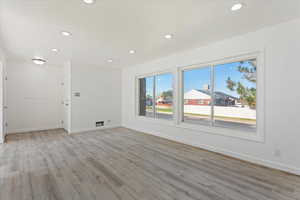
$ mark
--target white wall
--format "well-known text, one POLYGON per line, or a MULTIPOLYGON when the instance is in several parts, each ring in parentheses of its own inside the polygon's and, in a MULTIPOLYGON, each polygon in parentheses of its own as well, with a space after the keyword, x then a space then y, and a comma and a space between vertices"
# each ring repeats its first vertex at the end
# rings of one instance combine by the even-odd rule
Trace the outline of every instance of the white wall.
POLYGON ((121 125, 121 70, 107 69, 102 69, 95 67, 89 67, 72 65, 68 62, 65 67, 39 66, 31 63, 9 62, 8 67, 7 95, 8 101, 8 132, 10 133, 57 128, 62 128, 61 119, 70 124, 66 128, 70 133, 96 129, 95 124, 96 121, 105 121, 105 126, 101 128, 115 127, 121 125), (68 110, 64 110, 63 101, 69 104, 68 110), (75 92, 80 92, 81 97, 70 96, 75 92), (64 85, 60 84, 64 81, 64 85))
POLYGON ((126 68, 122 71, 122 125, 126 127, 142 131, 195 146, 204 148, 261 164, 300 174, 300 120, 299 116, 300 110, 300 100, 299 77, 300 71, 299 62, 300 42, 299 38, 300 32, 300 20, 296 20, 272 27, 267 28, 251 33, 219 42, 203 47, 189 51, 156 60, 155 61, 132 67, 126 68), (173 125, 146 121, 135 117, 135 76, 138 75, 169 69, 174 69, 179 66, 185 66, 197 63, 202 63, 250 52, 264 49, 265 55, 265 106, 264 110, 265 114, 265 142, 261 143, 252 141, 186 129, 180 128, 173 125), (279 155, 275 153, 278 149, 281 153, 279 155))
POLYGON ((7 115, 8 127, 8 132, 11 133, 35 130, 39 130, 57 128, 61 127, 62 112, 61 105, 62 96, 61 85, 63 73, 63 69, 58 67, 50 66, 45 65, 41 66, 29 63, 9 61, 7 64, 7 73, 8 77, 7 86, 7 101, 8 111, 7 115))
POLYGON ((71 73, 71 85, 72 89, 71 106, 71 132, 77 132, 96 129, 95 122, 98 121, 104 121, 105 126, 102 128, 120 126, 121 124, 121 70, 105 69, 89 66, 77 66, 72 64, 71 73), (80 97, 75 97, 73 92, 80 92, 80 97))

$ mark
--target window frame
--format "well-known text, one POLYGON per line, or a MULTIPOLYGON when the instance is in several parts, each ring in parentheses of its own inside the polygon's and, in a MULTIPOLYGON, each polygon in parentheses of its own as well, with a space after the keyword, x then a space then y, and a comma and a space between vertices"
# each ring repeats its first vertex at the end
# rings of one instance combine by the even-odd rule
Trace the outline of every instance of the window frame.
MULTIPOLYGON (((210 68, 210 82, 215 81, 211 78, 213 78, 213 74, 211 70, 211 66, 206 63, 202 63, 204 64, 196 64, 188 66, 178 68, 178 76, 179 76, 177 86, 179 90, 178 95, 179 99, 179 103, 178 107, 179 109, 178 111, 179 115, 177 116, 178 118, 178 125, 181 125, 182 123, 187 124, 187 127, 189 127, 189 124, 192 129, 195 125, 195 127, 200 126, 206 126, 208 125, 203 125, 199 124, 199 125, 188 123, 184 123, 184 82, 183 75, 184 71, 203 68, 210 68)), ((211 114, 210 119, 212 119, 213 113, 213 105, 211 107, 211 114)), ((213 91, 213 86, 211 86, 210 91, 213 91)), ((212 99, 211 103, 214 104, 213 99, 212 99)), ((211 127, 212 124, 211 123, 209 127, 211 127)))
MULTIPOLYGON (((178 127, 190 129, 210 133, 232 137, 245 139, 248 140, 260 142, 264 142, 265 139, 264 134, 264 78, 264 56, 263 52, 259 51, 260 52, 255 52, 241 55, 237 56, 229 57, 214 61, 181 67, 180 66, 178 70, 179 74, 179 81, 177 82, 179 90, 179 100, 178 105, 179 111, 178 122, 178 127), (204 125, 200 124, 199 125, 187 123, 183 121, 184 109, 184 87, 183 72, 187 70, 197 69, 207 67, 213 67, 218 65, 241 61, 250 59, 256 59, 258 67, 257 68, 257 84, 256 82, 257 94, 256 123, 256 131, 250 132, 238 129, 233 129, 229 127, 213 126, 204 125)), ((211 74, 211 82, 215 83, 214 76, 214 69, 211 74)), ((213 90, 214 85, 215 84, 211 85, 211 90, 213 90)), ((213 105, 212 107, 212 118, 213 116, 213 105)))
POLYGON ((175 79, 176 75, 174 72, 174 70, 165 70, 163 71, 150 73, 136 76, 135 79, 136 93, 135 98, 136 96, 135 105, 135 113, 136 117, 142 120, 144 120, 152 122, 161 122, 169 125, 174 124, 174 122, 176 118, 176 113, 175 109, 176 105, 174 101, 176 101, 175 99, 176 97, 174 93, 175 93, 175 79), (158 118, 156 116, 156 108, 154 103, 153 110, 153 117, 141 116, 140 113, 139 99, 140 93, 140 88, 139 79, 143 78, 152 77, 153 77, 154 81, 153 90, 153 98, 155 101, 156 97, 156 76, 163 75, 166 74, 171 74, 172 76, 172 83, 173 97, 172 108, 173 110, 172 119, 168 119, 158 118))
MULTIPOLYGON (((265 71, 264 50, 260 50, 258 51, 252 51, 248 53, 227 57, 221 59, 200 63, 183 66, 177 66, 173 69, 164 70, 164 71, 150 73, 136 76, 135 79, 136 92, 135 97, 135 109, 136 107, 135 116, 140 120, 144 120, 147 122, 152 122, 179 128, 191 130, 206 134, 213 134, 252 141, 261 143, 265 142, 265 95, 265 71), (252 131, 250 132, 245 130, 235 129, 228 127, 186 123, 183 121, 184 99, 183 71, 187 70, 196 69, 203 67, 209 67, 224 64, 241 61, 251 59, 257 59, 257 79, 256 86, 257 92, 256 123, 256 132, 252 131), (167 73, 171 73, 173 76, 172 82, 173 90, 173 119, 171 120, 152 117, 139 116, 139 78, 143 78, 147 77, 160 75, 167 73)), ((211 78, 214 83, 214 74, 211 72, 211 78)), ((211 90, 213 90, 214 85, 211 85, 211 90)))

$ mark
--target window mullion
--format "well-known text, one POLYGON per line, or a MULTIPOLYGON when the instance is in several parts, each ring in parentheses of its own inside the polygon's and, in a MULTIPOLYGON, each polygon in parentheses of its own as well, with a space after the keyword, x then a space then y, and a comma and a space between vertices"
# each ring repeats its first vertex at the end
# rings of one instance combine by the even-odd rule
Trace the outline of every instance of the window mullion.
POLYGON ((153 118, 156 118, 156 76, 153 76, 153 118))
POLYGON ((179 87, 180 91, 179 89, 180 93, 179 92, 180 97, 180 112, 179 121, 180 123, 183 122, 184 118, 184 86, 185 88, 184 84, 184 80, 183 71, 180 71, 178 75, 179 75, 180 84, 179 87))
POLYGON ((215 81, 214 66, 212 64, 211 69, 211 85, 210 89, 211 97, 211 126, 214 126, 214 107, 215 97, 214 93, 215 81))
POLYGON ((176 124, 179 124, 181 119, 180 114, 182 109, 180 108, 181 104, 180 104, 181 102, 180 97, 181 99, 181 95, 180 88, 181 90, 180 82, 181 78, 179 76, 179 70, 175 69, 177 70, 173 72, 173 105, 172 103, 173 109, 173 119, 176 124))

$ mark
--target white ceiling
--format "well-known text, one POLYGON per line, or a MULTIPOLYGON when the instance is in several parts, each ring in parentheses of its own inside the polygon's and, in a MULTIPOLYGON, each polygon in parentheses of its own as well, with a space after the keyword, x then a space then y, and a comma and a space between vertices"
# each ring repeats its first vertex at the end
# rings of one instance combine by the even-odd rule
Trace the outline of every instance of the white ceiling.
POLYGON ((1 45, 5 50, 10 59, 26 60, 30 61, 34 56, 44 57, 50 64, 59 65, 66 61, 70 60, 75 63, 87 65, 94 65, 106 67, 122 67, 145 62, 159 57, 164 56, 239 34, 244 33, 292 19, 300 16, 300 0, 243 0, 244 8, 236 12, 231 12, 230 7, 238 1, 232 0, 96 0, 96 4, 88 5, 79 0, 0 0, 1 26, 1 45), (60 33, 63 29, 72 32, 72 37, 63 37, 60 33), (173 33, 174 37, 171 41, 163 38, 166 33, 173 33), (130 55, 128 51, 132 49, 136 50, 136 54, 130 55), (51 48, 57 48, 61 51, 57 53, 52 52, 51 48), (109 58, 113 59, 114 63, 106 63, 109 58))

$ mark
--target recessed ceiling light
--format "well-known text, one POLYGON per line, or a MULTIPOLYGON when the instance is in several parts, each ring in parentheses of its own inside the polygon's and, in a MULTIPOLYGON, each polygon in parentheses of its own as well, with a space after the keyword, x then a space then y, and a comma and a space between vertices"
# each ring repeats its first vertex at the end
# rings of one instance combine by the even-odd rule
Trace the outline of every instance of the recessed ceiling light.
POLYGON ((112 59, 108 59, 107 62, 112 63, 114 61, 112 59))
POLYGON ((241 9, 243 6, 243 4, 239 3, 235 3, 237 4, 234 4, 231 8, 232 11, 236 11, 241 9))
POLYGON ((58 52, 59 50, 55 48, 53 48, 52 51, 54 52, 58 52))
POLYGON ((63 31, 60 33, 64 36, 71 36, 71 33, 66 31, 63 31))
POLYGON ((82 0, 87 4, 93 4, 95 1, 96 0, 82 0))
POLYGON ((166 39, 170 39, 174 36, 170 34, 166 34, 165 37, 166 39))
POLYGON ((33 58, 32 60, 35 64, 40 65, 42 65, 46 63, 46 60, 45 60, 41 58, 33 58))
POLYGON ((135 50, 130 50, 129 53, 131 54, 135 54, 135 50))

